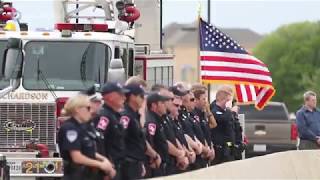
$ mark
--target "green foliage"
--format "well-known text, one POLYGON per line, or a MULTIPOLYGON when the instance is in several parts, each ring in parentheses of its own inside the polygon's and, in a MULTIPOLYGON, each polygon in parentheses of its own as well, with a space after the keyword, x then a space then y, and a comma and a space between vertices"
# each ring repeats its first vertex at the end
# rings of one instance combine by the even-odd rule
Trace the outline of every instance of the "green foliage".
POLYGON ((289 108, 290 111, 295 111, 300 107, 303 102, 302 95, 307 90, 312 90, 320 94, 320 22, 303 22, 283 26, 274 32, 266 36, 258 45, 254 50, 254 55, 266 63, 271 72, 276 92, 275 97, 271 100, 285 102, 289 108))

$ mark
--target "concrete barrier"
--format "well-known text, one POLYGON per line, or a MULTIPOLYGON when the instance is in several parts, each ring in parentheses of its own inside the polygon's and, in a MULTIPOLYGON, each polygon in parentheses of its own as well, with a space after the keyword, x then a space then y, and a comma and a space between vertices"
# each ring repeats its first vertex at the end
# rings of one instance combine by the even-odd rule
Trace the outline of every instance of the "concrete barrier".
POLYGON ((308 150, 304 151, 291 151, 276 153, 244 160, 226 163, 199 170, 181 174, 177 175, 158 178, 156 179, 162 179, 167 180, 174 179, 172 180, 179 179, 187 180, 192 179, 295 179, 299 180, 314 179, 320 180, 320 150, 308 150))

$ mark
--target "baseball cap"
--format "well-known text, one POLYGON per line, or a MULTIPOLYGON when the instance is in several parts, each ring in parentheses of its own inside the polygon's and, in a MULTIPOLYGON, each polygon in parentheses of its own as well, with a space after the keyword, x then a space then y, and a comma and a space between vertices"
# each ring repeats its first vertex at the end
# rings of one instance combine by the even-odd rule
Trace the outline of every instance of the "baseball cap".
POLYGON ((171 86, 170 88, 169 86, 169 91, 171 91, 174 95, 179 96, 184 96, 190 92, 187 90, 185 90, 177 86, 171 86))
POLYGON ((120 83, 114 82, 109 82, 104 85, 103 86, 101 92, 102 95, 108 94, 114 92, 116 92, 124 94, 128 92, 129 92, 129 90, 123 87, 120 83))
POLYGON ((149 94, 147 98, 147 104, 149 104, 162 101, 167 101, 171 99, 170 97, 162 95, 161 94, 160 92, 153 92, 149 94))
POLYGON ((82 94, 89 96, 90 101, 94 102, 98 101, 102 101, 100 100, 102 99, 100 94, 96 93, 96 88, 95 86, 91 86, 91 87, 85 90, 80 92, 82 94))
POLYGON ((127 84, 129 85, 125 86, 125 90, 126 89, 130 92, 125 93, 128 94, 141 95, 145 95, 146 93, 144 90, 143 86, 138 84, 127 84))

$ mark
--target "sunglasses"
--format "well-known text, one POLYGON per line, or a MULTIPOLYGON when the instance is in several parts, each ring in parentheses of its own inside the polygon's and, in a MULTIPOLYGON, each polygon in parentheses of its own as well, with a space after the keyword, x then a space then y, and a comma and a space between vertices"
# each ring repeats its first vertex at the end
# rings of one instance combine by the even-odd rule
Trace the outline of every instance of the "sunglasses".
POLYGON ((195 98, 190 98, 190 101, 193 102, 195 101, 195 98))

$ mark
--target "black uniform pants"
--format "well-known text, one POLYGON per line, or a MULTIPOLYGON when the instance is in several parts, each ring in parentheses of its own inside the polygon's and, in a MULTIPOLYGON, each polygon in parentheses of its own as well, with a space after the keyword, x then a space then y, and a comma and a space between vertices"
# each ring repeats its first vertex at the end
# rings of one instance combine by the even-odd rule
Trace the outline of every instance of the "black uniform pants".
POLYGON ((128 158, 126 158, 123 163, 122 166, 122 179, 125 180, 141 179, 142 178, 141 173, 142 175, 142 170, 143 162, 134 159, 128 158))
POLYGON ((72 168, 65 167, 64 173, 63 180, 98 180, 103 180, 104 176, 103 172, 97 170, 93 171, 89 169, 91 168, 86 167, 72 168))
POLYGON ((166 174, 166 168, 167 170, 166 166, 167 167, 166 163, 161 163, 160 168, 155 169, 151 169, 151 177, 156 177, 165 176, 166 174))
POLYGON ((191 166, 191 170, 195 170, 206 167, 207 161, 202 158, 201 155, 196 155, 196 159, 195 161, 191 166))
POLYGON ((215 158, 212 163, 213 165, 218 164, 220 164, 226 162, 232 161, 234 160, 234 156, 233 149, 232 147, 217 145, 214 146, 215 152, 215 158))

